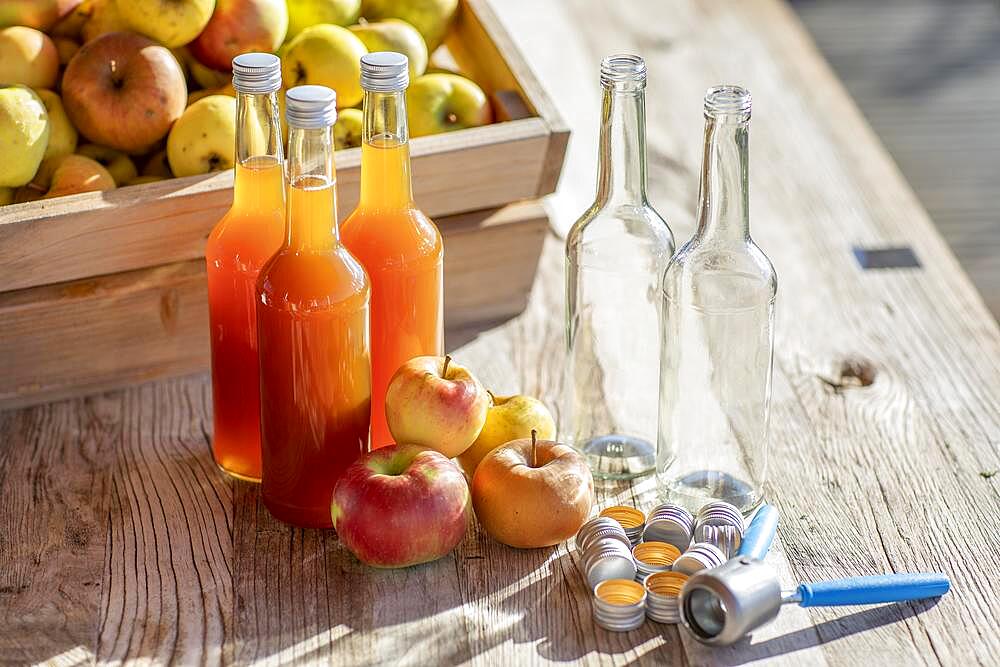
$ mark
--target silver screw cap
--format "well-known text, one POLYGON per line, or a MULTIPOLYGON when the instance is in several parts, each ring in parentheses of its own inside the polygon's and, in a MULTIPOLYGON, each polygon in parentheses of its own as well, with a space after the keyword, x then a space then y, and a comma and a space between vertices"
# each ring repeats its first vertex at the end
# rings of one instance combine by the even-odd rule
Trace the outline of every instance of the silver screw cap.
POLYGON ((289 126, 301 129, 320 129, 333 125, 337 118, 336 99, 336 92, 326 86, 312 85, 305 85, 292 88, 286 94, 286 118, 289 126))
POLYGON ((252 94, 260 94, 273 93, 280 89, 282 81, 280 59, 272 53, 242 53, 232 60, 233 77, 232 81, 234 89, 239 93, 252 94))
POLYGON ((409 85, 408 58, 404 55, 399 53, 382 51, 369 53, 361 57, 361 74, 360 81, 363 89, 374 92, 396 92, 405 90, 409 85))

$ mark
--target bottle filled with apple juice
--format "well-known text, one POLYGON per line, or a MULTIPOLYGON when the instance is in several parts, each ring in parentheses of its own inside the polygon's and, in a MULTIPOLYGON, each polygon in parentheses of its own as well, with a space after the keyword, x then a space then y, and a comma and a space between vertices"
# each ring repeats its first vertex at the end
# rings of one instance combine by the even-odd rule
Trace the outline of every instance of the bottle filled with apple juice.
POLYGON ((277 92, 281 85, 280 60, 272 54, 247 53, 233 60, 233 85, 237 92, 237 113, 236 156, 233 205, 208 236, 206 248, 214 417, 213 456, 219 467, 228 474, 251 481, 259 481, 261 473, 257 338, 255 307, 255 284, 262 265, 281 246, 285 211, 282 145, 277 92))
POLYGON ((363 132, 360 203, 342 225, 343 242, 365 267, 372 284, 372 412, 371 447, 375 448, 393 444, 385 413, 385 395, 391 377, 402 364, 416 356, 440 356, 443 351, 443 247, 440 233, 432 221, 417 208, 412 197, 405 92, 408 85, 407 58, 397 53, 375 52, 361 58, 361 83, 363 90, 363 132))
POLYGON ((286 235, 284 244, 262 269, 257 285, 261 407, 262 495, 265 506, 277 519, 303 527, 332 527, 330 504, 335 482, 348 466, 367 451, 371 401, 369 325, 370 286, 363 267, 340 242, 336 213, 335 173, 331 127, 336 118, 335 93, 324 86, 300 86, 287 91, 286 116, 289 129, 286 235))

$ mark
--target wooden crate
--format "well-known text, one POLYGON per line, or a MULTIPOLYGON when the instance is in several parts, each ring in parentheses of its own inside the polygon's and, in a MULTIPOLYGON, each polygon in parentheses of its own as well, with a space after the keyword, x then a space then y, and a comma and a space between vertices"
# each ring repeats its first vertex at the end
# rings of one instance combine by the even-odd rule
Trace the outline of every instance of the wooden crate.
MULTIPOLYGON (((203 263, 205 238, 232 202, 232 171, 0 207, 0 407, 31 403, 163 376, 199 370, 207 366, 207 316, 203 263)), ((539 203, 502 206, 550 193, 556 187, 569 133, 552 104, 484 0, 461 0, 455 26, 444 45, 456 65, 480 84, 490 95, 500 121, 489 126, 411 140, 414 193, 421 208, 437 221, 446 242, 446 326, 462 326, 474 320, 509 316, 522 306, 536 267, 547 221, 539 203)), ((339 213, 342 220, 357 204, 360 175, 360 148, 337 151, 339 213)))

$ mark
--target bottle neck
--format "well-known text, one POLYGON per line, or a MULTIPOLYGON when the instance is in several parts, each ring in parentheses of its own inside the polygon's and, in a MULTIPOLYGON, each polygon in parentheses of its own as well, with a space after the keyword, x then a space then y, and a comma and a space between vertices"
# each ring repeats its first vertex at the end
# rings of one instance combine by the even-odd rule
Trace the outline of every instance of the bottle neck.
POLYGON ((697 236, 723 241, 745 242, 749 237, 748 174, 748 151, 749 111, 706 116, 704 150, 699 192, 698 225, 697 236))
POLYGON ((330 251, 340 243, 336 204, 336 176, 333 155, 334 149, 330 127, 315 129, 304 129, 291 127, 289 137, 288 182, 288 200, 286 220, 286 247, 298 252, 321 253, 330 251))
POLYGON ((599 160, 597 194, 597 204, 617 203, 645 205, 646 201, 646 160, 644 82, 628 81, 604 83, 599 149, 599 160))
POLYGON ((412 206, 413 201, 405 99, 405 92, 381 92, 365 91, 363 99, 362 168, 360 206, 367 209, 400 209, 412 206))
POLYGON ((259 211, 276 207, 283 208, 283 185, 280 178, 271 178, 265 172, 276 172, 280 175, 283 164, 282 135, 279 119, 279 107, 276 93, 252 94, 240 93, 237 97, 235 157, 237 165, 234 182, 234 201, 239 205, 251 207, 259 211))

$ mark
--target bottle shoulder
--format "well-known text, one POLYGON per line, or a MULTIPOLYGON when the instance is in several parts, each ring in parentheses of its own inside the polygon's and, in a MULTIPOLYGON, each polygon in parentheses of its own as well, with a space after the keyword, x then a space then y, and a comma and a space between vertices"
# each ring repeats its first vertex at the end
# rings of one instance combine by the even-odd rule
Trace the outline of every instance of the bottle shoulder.
POLYGON ((582 214, 571 228, 567 236, 567 246, 596 243, 624 235, 644 240, 652 246, 668 249, 672 255, 674 247, 674 238, 672 230, 664 218, 651 205, 620 205, 599 207, 595 204, 582 214))
POLYGON ((212 229, 206 241, 206 256, 213 257, 224 255, 255 259, 258 264, 263 264, 281 245, 285 231, 284 211, 262 212, 251 213, 232 207, 212 229))
POLYGON ((417 208, 390 210, 364 209, 359 207, 346 218, 340 229, 342 242, 361 262, 369 271, 410 266, 410 265, 440 262, 443 254, 443 241, 439 230, 433 221, 417 208))
POLYGON ((351 310, 367 306, 370 294, 370 281, 361 263, 343 246, 338 246, 329 252, 317 253, 297 251, 287 247, 281 248, 263 267, 257 281, 257 290, 261 302, 278 309, 299 313, 323 311, 351 310))
POLYGON ((677 251, 664 272, 662 288, 668 300, 686 295, 693 300, 702 302, 703 307, 713 306, 737 308, 774 300, 777 290, 777 276, 771 261, 751 239, 737 244, 717 244, 705 243, 696 235, 677 251))

